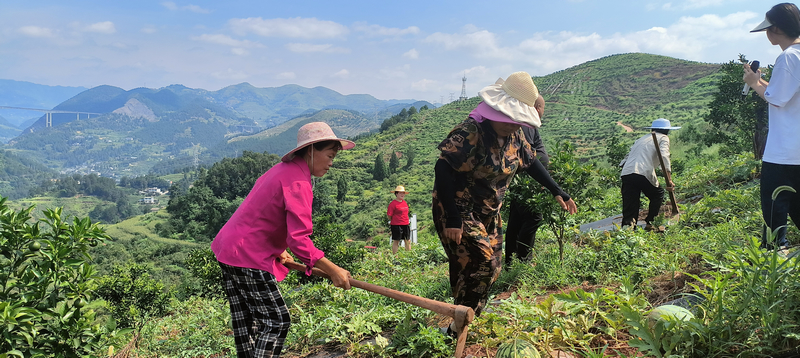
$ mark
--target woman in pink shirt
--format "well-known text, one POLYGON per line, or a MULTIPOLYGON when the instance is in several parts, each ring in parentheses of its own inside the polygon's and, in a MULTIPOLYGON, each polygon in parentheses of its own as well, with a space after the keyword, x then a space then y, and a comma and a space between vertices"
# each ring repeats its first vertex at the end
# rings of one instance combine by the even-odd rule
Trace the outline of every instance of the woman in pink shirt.
POLYGON ((320 268, 328 274, 336 287, 348 289, 350 273, 325 258, 323 252, 316 248, 309 237, 313 233, 312 212, 313 193, 311 176, 321 177, 329 170, 339 150, 352 148, 356 145, 351 141, 337 138, 329 126, 321 121, 303 125, 298 132, 297 147, 282 157, 282 162, 275 165, 258 179, 246 198, 216 236, 211 246, 222 269, 224 287, 229 300, 238 357, 279 357, 291 322, 288 310, 276 283, 285 278, 289 270, 282 263, 294 261, 287 248, 308 267, 306 274, 310 275, 312 267, 320 268))
POLYGON ((405 189, 403 185, 399 185, 395 188, 394 193, 396 196, 395 200, 392 200, 388 207, 387 214, 390 218, 390 222, 392 238, 393 243, 392 248, 393 253, 396 254, 399 248, 399 243, 402 239, 405 243, 405 247, 407 251, 410 250, 410 242, 409 238, 410 234, 409 221, 409 208, 407 203, 404 198, 408 192, 405 189))

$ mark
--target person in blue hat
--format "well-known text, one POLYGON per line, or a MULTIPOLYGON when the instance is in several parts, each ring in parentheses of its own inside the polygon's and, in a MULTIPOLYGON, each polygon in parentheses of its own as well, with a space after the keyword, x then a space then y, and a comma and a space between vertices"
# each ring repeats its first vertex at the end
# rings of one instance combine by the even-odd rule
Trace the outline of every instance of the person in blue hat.
MULTIPOLYGON (((651 127, 644 127, 651 129, 655 134, 660 147, 657 149, 651 133, 638 139, 632 146, 630 151, 620 164, 622 168, 621 176, 622 184, 621 188, 623 212, 622 227, 637 225, 640 205, 640 194, 644 193, 649 200, 648 214, 645 219, 646 225, 645 230, 656 230, 652 223, 659 212, 664 200, 664 189, 659 186, 655 168, 660 166, 657 150, 660 150, 667 171, 671 172, 669 142, 668 132, 682 127, 672 127, 668 119, 660 118, 653 121, 651 127)), ((668 179, 667 190, 673 191, 674 183, 668 179)))

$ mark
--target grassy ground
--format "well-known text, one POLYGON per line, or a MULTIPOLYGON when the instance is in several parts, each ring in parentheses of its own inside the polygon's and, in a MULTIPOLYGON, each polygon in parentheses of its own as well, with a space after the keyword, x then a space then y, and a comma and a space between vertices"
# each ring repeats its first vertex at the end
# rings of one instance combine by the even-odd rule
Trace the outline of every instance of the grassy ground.
MULTIPOLYGON (((560 259, 555 237, 547 231, 540 232, 532 261, 506 266, 490 293, 490 308, 472 323, 466 351, 476 357, 493 357, 500 345, 518 338, 530 341, 542 352, 564 351, 583 357, 617 356, 738 357, 781 356, 800 346, 797 329, 800 325, 800 273, 795 260, 758 249, 757 236, 761 223, 757 181, 751 180, 756 163, 743 157, 687 162, 684 171, 675 174, 682 196, 704 195, 682 206, 680 221, 668 227, 665 233, 630 231, 574 233, 565 247, 564 260, 560 259), (654 307, 691 293, 705 302, 693 308, 694 318, 687 320, 647 318, 654 307)), ((293 318, 284 357, 305 357, 322 352, 337 352, 355 357, 450 357, 455 344, 437 330, 449 323, 449 319, 410 305, 357 289, 342 291, 323 281, 300 285, 294 275, 280 284, 293 318)), ((172 303, 170 316, 147 322, 137 354, 141 357, 218 357, 235 355, 226 300, 193 298, 172 303)), ((436 300, 452 302, 444 253, 434 234, 428 228, 419 233, 420 244, 408 252, 401 250, 395 257, 386 244, 368 252, 354 278, 436 300)), ((144 235, 143 229, 164 218, 152 213, 149 218, 114 226, 115 235, 144 235)), ((613 188, 593 207, 598 217, 614 212, 619 205, 619 191, 613 188)), ((797 229, 790 228, 790 242, 799 242, 797 229)))

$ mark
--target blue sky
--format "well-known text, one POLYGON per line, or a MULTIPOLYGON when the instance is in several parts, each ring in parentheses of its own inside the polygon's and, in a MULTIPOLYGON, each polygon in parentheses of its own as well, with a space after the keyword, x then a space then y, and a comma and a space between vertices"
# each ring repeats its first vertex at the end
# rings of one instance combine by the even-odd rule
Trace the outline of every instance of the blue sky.
POLYGON ((104 84, 130 89, 138 87, 160 88, 171 84, 214 90, 246 81, 259 88, 295 84, 307 87, 324 86, 344 94, 367 93, 381 99, 416 99, 439 102, 461 94, 461 76, 467 75, 467 94, 472 97, 484 86, 515 71, 526 71, 534 75, 544 75, 611 54, 634 52, 654 53, 694 61, 720 63, 735 59, 740 52, 765 64, 773 62, 780 49, 770 45, 764 33, 752 34, 748 31, 762 20, 766 11, 777 2, 728 0, 610 1, 577 0, 569 1, 340 1, 295 0, 291 1, 217 1, 179 0, 170 1, 0 0, 0 78, 54 85, 91 87, 104 84))

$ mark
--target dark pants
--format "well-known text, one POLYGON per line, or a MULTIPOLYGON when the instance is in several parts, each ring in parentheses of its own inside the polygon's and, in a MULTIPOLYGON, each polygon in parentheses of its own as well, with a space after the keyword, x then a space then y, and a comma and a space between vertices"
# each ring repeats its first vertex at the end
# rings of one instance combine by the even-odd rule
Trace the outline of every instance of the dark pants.
POLYGON ((800 194, 789 192, 791 191, 782 191, 773 202, 772 198, 773 192, 779 186, 789 186, 800 192, 800 165, 785 165, 763 162, 762 166, 761 185, 760 189, 762 212, 764 220, 766 226, 772 230, 780 228, 773 242, 768 242, 768 235, 762 235, 762 247, 767 248, 773 248, 776 246, 784 246, 789 245, 786 236, 787 214, 797 226, 800 221, 800 194))
POLYGON ((409 225, 391 225, 391 230, 392 240, 398 241, 407 240, 409 239, 410 227, 409 225))
POLYGON ((543 217, 542 213, 534 213, 529 210, 523 205, 511 202, 510 207, 509 216, 506 227, 504 240, 505 244, 505 263, 507 268, 511 264, 512 256, 520 260, 530 260, 531 251, 535 243, 537 229, 542 225, 543 217))
POLYGON ((230 303, 233 330, 238 358, 256 358, 279 357, 291 324, 291 320, 288 309, 279 291, 275 276, 266 271, 232 266, 220 263, 222 270, 223 284, 230 303))
POLYGON ((664 189, 657 186, 653 186, 647 178, 638 174, 629 174, 621 177, 622 181, 621 193, 623 206, 622 211, 623 215, 622 226, 630 225, 635 226, 638 219, 640 204, 640 194, 643 193, 649 200, 649 205, 648 214, 645 221, 651 223, 658 214, 663 203, 664 189))

